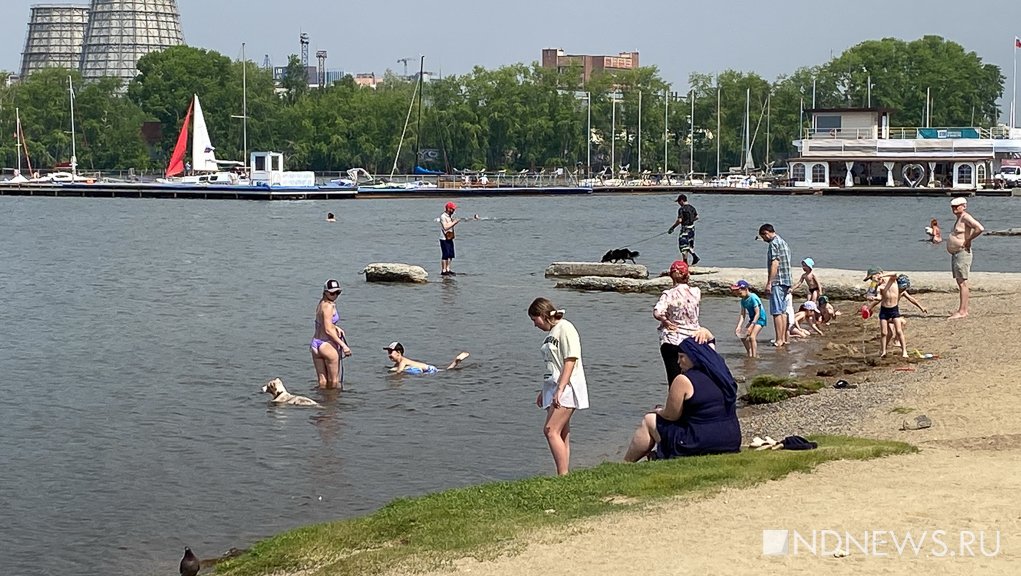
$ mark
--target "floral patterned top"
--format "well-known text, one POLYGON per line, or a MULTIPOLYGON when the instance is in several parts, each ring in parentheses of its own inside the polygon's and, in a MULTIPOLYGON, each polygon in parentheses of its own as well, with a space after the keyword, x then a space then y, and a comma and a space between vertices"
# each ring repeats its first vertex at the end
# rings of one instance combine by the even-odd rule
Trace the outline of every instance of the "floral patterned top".
POLYGON ((700 289, 686 284, 680 284, 663 292, 653 311, 654 317, 664 319, 676 325, 675 329, 668 330, 661 325, 659 329, 659 336, 660 344, 667 343, 678 345, 683 339, 692 335, 700 328, 699 321, 700 289))

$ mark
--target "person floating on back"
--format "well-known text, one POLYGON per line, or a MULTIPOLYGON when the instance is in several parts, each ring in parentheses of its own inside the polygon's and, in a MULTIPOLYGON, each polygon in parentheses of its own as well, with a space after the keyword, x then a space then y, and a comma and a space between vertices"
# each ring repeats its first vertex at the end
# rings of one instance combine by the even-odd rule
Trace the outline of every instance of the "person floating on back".
MULTIPOLYGON (((404 356, 405 349, 401 343, 394 341, 384 348, 388 355, 388 357, 394 364, 389 370, 396 373, 419 374, 434 374, 440 370, 433 365, 411 359, 404 356)), ((448 370, 456 368, 470 355, 468 352, 460 352, 446 368, 448 370)))

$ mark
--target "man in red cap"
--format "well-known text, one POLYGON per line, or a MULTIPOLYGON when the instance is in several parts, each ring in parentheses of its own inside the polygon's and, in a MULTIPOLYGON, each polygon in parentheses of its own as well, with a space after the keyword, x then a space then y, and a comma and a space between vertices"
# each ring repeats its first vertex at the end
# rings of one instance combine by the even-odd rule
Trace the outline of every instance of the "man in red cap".
POLYGON ((440 248, 441 246, 441 276, 452 276, 457 275, 450 268, 451 260, 455 258, 454 241, 455 234, 453 229, 462 219, 452 217, 457 208, 456 204, 452 202, 448 202, 445 206, 444 212, 439 219, 441 227, 440 248))

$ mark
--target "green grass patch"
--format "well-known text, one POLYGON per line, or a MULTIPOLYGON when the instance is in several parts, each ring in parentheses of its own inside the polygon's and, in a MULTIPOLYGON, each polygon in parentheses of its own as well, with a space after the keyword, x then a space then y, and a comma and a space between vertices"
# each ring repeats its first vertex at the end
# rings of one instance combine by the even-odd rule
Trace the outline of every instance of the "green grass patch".
POLYGON ((752 378, 747 393, 742 397, 750 404, 761 404, 779 402, 797 396, 814 393, 826 386, 822 380, 804 378, 782 377, 763 373, 752 378))
POLYGON ((898 414, 902 414, 900 415, 908 414, 915 411, 915 408, 911 407, 905 407, 899 406, 891 409, 889 413, 898 414))
POLYGON ((621 510, 638 510, 660 499, 682 495, 700 496, 713 493, 724 487, 742 487, 783 477, 793 472, 807 472, 823 462, 845 459, 868 459, 916 451, 906 443, 832 436, 815 436, 820 448, 808 451, 745 451, 738 454, 684 458, 635 464, 610 463, 570 473, 567 477, 540 477, 455 489, 415 498, 397 499, 369 516, 309 526, 290 531, 256 544, 247 554, 219 563, 216 574, 231 576, 259 576, 306 569, 308 574, 338 576, 387 572, 399 568, 412 571, 436 568, 463 557, 490 558, 513 551, 520 538, 541 529, 564 526, 570 522, 621 510))

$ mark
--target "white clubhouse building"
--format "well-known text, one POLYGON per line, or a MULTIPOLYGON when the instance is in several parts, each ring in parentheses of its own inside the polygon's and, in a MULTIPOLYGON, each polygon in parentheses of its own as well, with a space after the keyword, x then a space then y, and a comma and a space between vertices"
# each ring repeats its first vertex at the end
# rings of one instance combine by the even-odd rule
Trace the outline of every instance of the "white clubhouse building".
POLYGON ((787 161, 790 186, 811 188, 831 188, 863 186, 908 187, 939 187, 966 190, 982 188, 998 172, 1004 159, 1021 157, 1021 129, 1002 126, 990 128, 970 127, 938 128, 894 128, 890 126, 891 110, 883 108, 863 108, 851 109, 807 109, 811 119, 811 128, 806 129, 802 139, 793 141, 800 155, 787 161))

